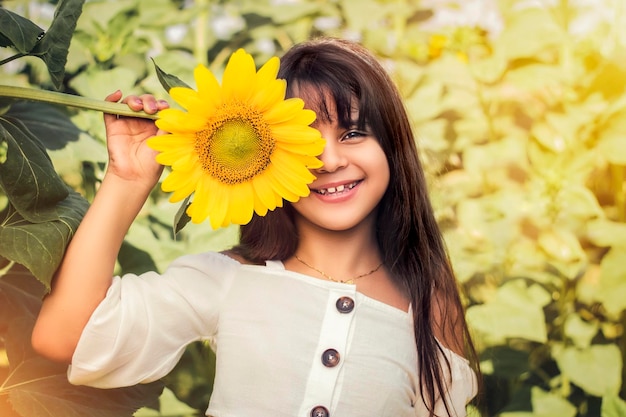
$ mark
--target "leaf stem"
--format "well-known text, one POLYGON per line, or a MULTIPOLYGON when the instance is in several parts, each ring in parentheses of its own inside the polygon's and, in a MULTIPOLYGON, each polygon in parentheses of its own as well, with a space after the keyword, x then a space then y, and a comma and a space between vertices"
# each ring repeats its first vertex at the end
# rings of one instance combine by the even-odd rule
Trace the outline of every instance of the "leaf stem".
POLYGON ((28 55, 29 54, 23 53, 19 53, 4 59, 0 61, 0 66, 10 62, 14 60, 28 55))
POLYGON ((11 268, 15 265, 15 262, 13 261, 9 261, 9 262, 4 268, 0 269, 0 277, 6 275, 11 268))
POLYGON ((145 118, 154 120, 158 118, 157 114, 149 114, 142 111, 132 111, 127 105, 120 103, 116 103, 63 93, 30 88, 0 85, 0 97, 9 97, 13 98, 57 104, 83 109, 94 110, 123 116, 145 118))

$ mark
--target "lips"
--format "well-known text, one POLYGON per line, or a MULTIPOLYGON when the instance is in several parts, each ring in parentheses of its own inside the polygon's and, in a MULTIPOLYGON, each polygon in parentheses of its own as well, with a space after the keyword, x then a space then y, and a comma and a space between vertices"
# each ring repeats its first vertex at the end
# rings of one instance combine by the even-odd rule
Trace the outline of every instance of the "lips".
POLYGON ((359 184, 360 180, 353 182, 342 184, 335 186, 330 186, 325 188, 311 189, 314 192, 321 195, 328 195, 337 194, 352 189, 359 184))

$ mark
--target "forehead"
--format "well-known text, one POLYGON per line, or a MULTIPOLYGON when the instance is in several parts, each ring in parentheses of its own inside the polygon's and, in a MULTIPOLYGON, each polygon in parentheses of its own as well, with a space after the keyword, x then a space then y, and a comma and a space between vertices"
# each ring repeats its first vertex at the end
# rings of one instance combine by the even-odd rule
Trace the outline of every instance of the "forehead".
POLYGON ((352 93, 348 98, 343 94, 338 94, 328 87, 315 85, 308 83, 299 83, 291 88, 291 95, 300 98, 304 101, 305 107, 315 112, 317 116, 316 122, 328 122, 337 123, 343 126, 348 126, 354 123, 359 117, 359 104, 356 96, 352 93))

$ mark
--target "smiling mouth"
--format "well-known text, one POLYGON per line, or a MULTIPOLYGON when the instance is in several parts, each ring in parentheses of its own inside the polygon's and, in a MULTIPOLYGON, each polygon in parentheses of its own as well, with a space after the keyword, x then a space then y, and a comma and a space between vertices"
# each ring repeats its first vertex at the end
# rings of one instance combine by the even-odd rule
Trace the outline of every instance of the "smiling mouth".
POLYGON ((323 188, 319 189, 312 189, 312 191, 318 194, 323 195, 328 195, 342 192, 346 190, 350 190, 354 188, 361 181, 354 181, 354 182, 347 184, 343 185, 343 184, 336 187, 323 188))

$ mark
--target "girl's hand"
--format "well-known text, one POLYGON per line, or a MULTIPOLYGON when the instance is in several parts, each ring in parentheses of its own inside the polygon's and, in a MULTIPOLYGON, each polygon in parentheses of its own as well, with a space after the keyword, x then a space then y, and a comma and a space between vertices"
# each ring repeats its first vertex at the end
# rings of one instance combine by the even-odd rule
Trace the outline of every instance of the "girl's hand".
MULTIPOLYGON (((109 156, 109 162, 106 175, 114 175, 124 180, 144 184, 150 189, 158 182, 163 167, 155 161, 156 152, 147 146, 146 140, 154 135, 166 133, 158 130, 153 120, 142 118, 126 117, 106 113, 104 117, 107 139, 107 145, 109 156)), ((161 110, 169 107, 168 103, 162 100, 156 100, 154 96, 146 94, 139 96, 128 96, 121 101, 135 111, 143 111, 150 114, 154 114, 161 110)), ((106 97, 106 101, 117 102, 122 98, 122 94, 119 90, 106 97)))

